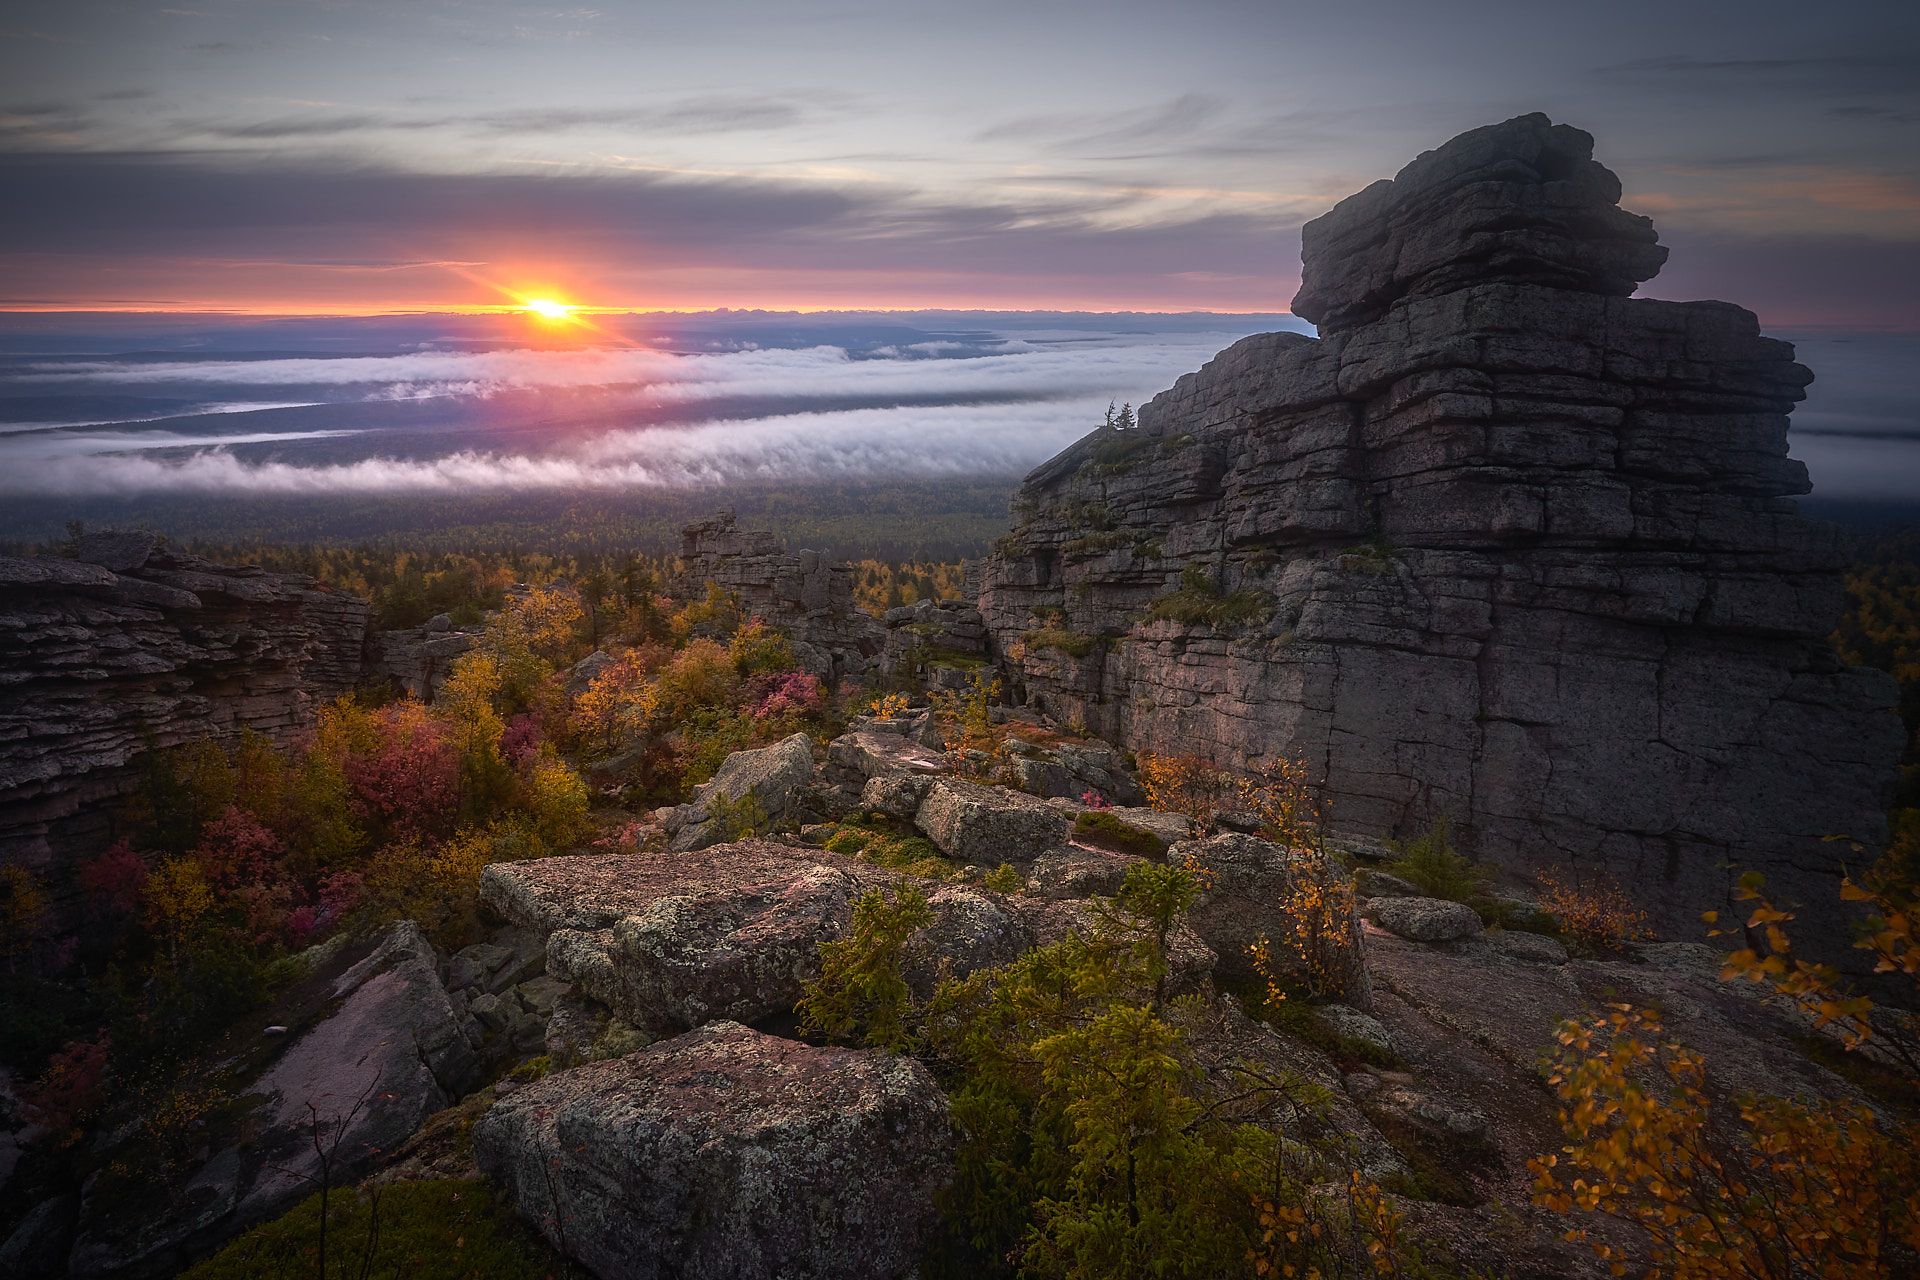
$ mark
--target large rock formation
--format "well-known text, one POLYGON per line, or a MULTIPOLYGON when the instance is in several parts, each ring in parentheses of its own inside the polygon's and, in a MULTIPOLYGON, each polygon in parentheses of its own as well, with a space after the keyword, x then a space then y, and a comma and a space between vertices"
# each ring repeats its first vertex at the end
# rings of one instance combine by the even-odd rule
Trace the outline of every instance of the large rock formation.
POLYGON ((1729 860, 1766 871, 1809 905, 1832 903, 1842 834, 1873 844, 1900 736, 1886 676, 1842 668, 1825 641, 1843 604, 1834 542, 1788 500, 1809 488, 1805 468, 1787 455, 1787 415, 1812 375, 1736 305, 1629 298, 1665 259, 1650 222, 1618 209, 1619 186, 1584 133, 1532 114, 1462 135, 1306 225, 1298 314, 1321 325, 1321 338, 1274 332, 1241 341, 1146 405, 1133 432, 1096 431, 1032 473, 1014 502, 1018 523, 986 567, 982 611, 1025 700, 1135 749, 1203 755, 1237 766, 1290 755, 1312 763, 1338 831, 1404 836, 1444 814, 1467 848, 1515 867, 1604 868, 1677 928, 1725 895, 1729 860))
POLYGON ((786 553, 776 535, 766 531, 742 531, 730 511, 684 527, 681 552, 682 570, 671 586, 678 595, 697 597, 711 583, 734 595, 749 614, 787 631, 802 662, 822 676, 833 678, 866 672, 884 648, 884 631, 878 621, 854 607, 851 569, 812 550, 786 553))
POLYGON ((0 862, 43 868, 59 855, 96 848, 111 821, 115 801, 133 788, 142 751, 212 738, 229 740, 248 728, 280 740, 310 721, 315 707, 351 689, 360 678, 370 610, 367 601, 321 588, 305 576, 223 566, 158 547, 152 534, 92 534, 80 539, 70 558, 0 558, 0 862))

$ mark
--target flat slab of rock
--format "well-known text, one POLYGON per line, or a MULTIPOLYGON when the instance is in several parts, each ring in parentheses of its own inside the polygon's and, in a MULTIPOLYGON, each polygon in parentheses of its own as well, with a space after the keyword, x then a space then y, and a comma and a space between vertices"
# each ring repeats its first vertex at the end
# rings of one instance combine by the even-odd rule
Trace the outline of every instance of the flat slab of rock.
POLYGON ((951 1176, 951 1139, 945 1098, 924 1067, 904 1056, 814 1047, 721 1021, 630 1055, 553 1074, 500 1100, 473 1128, 475 1156, 521 1214, 602 1280, 768 1280, 807 1277, 888 1280, 913 1275, 936 1221, 935 1197, 951 1176))
MULTIPOLYGON (((73 1276, 171 1273, 185 1260, 256 1223, 272 1217, 312 1192, 319 1165, 311 1137, 315 1117, 328 1127, 327 1142, 337 1137, 335 1185, 348 1183, 383 1151, 395 1148, 428 1118, 478 1083, 479 1068, 463 1019, 440 981, 438 956, 413 922, 396 923, 333 963, 345 968, 316 975, 284 999, 320 1011, 240 1093, 254 1104, 247 1114, 245 1133, 171 1187, 171 1202, 154 1217, 131 1211, 122 1197, 96 1179, 88 1183, 69 1265, 73 1276)), ((294 1011, 274 1006, 264 1017, 295 1020, 294 1011)), ((240 1053, 257 1052, 261 1045, 227 1046, 240 1053)))
POLYGON ((1002 863, 1025 863, 1066 842, 1071 820, 1065 811, 1022 793, 944 776, 933 783, 915 816, 915 825, 947 856, 986 866, 1002 863))
POLYGON ((1442 943, 1458 941, 1482 933, 1483 925, 1478 913, 1465 904, 1443 899, 1424 897, 1396 897, 1372 900, 1366 908, 1366 917, 1380 927, 1409 940, 1425 943, 1442 943))

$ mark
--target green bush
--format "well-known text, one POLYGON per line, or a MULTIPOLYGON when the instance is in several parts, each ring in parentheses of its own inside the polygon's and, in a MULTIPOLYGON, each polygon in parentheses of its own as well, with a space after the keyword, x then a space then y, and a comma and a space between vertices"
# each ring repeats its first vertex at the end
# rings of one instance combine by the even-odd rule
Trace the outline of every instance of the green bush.
POLYGON ((1148 613, 1149 621, 1171 620, 1189 625, 1206 625, 1219 629, 1244 626, 1263 619, 1270 611, 1271 599, 1266 593, 1248 588, 1223 593, 1209 578, 1205 570, 1197 565, 1189 565, 1183 572, 1180 588, 1151 602, 1148 613))
POLYGON ((1165 852, 1166 843, 1153 832, 1124 820, 1107 811, 1087 810, 1076 816, 1073 831, 1076 839, 1101 848, 1144 857, 1156 857, 1165 852))
POLYGON ((1026 631, 1022 638, 1030 652, 1051 649, 1059 651, 1075 658, 1082 658, 1091 653, 1099 643, 1098 637, 1088 635, 1056 627, 1047 627, 1026 631))
MULTIPOLYGON (((395 1182, 376 1188, 334 1190, 327 1199, 327 1276, 372 1280, 543 1280, 563 1273, 563 1262, 497 1200, 489 1183, 479 1180, 395 1182)), ((321 1197, 316 1193, 279 1218, 243 1234, 211 1258, 183 1273, 184 1280, 320 1280, 321 1197)))
POLYGON ((1428 896, 1468 903, 1484 898, 1490 882, 1490 872, 1486 867, 1457 852, 1453 845, 1447 819, 1437 817, 1426 833, 1405 842, 1388 842, 1396 856, 1388 866, 1391 873, 1421 889, 1428 896))

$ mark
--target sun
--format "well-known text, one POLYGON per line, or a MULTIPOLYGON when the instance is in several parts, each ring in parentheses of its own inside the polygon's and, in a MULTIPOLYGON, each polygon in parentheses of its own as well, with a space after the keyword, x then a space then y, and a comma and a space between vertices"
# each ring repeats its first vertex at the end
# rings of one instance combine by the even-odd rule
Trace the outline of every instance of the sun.
POLYGON ((575 305, 548 298, 528 298, 522 305, 523 310, 545 320, 554 321, 569 319, 578 309, 575 305))

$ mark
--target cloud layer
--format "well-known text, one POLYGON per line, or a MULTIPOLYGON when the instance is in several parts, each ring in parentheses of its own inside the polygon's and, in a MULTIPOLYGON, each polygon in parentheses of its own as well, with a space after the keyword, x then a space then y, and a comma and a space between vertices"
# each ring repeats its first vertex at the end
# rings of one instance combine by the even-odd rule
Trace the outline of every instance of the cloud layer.
POLYGON ((461 448, 459 431, 428 437, 370 429, 260 431, 198 436, 167 427, 39 431, 0 437, 0 493, 83 495, 153 493, 290 494, 629 489, 1014 474, 1040 462, 1098 423, 1110 399, 1142 401, 1240 335, 1217 333, 1004 338, 988 354, 961 358, 856 358, 837 346, 689 355, 633 350, 446 352, 332 359, 109 361, 29 364, 17 380, 34 384, 121 388, 219 385, 228 396, 249 387, 271 400, 287 386, 335 388, 341 410, 373 401, 439 397, 470 406, 476 429, 486 421, 486 399, 500 394, 617 390, 625 403, 680 404, 697 420, 700 402, 750 398, 792 406, 788 411, 624 429, 603 398, 588 397, 592 429, 570 430, 564 415, 582 406, 549 399, 556 420, 550 445, 513 450, 461 448), (851 409, 824 406, 850 398, 899 404, 851 409), (329 458, 312 461, 300 446, 329 441, 329 458))

